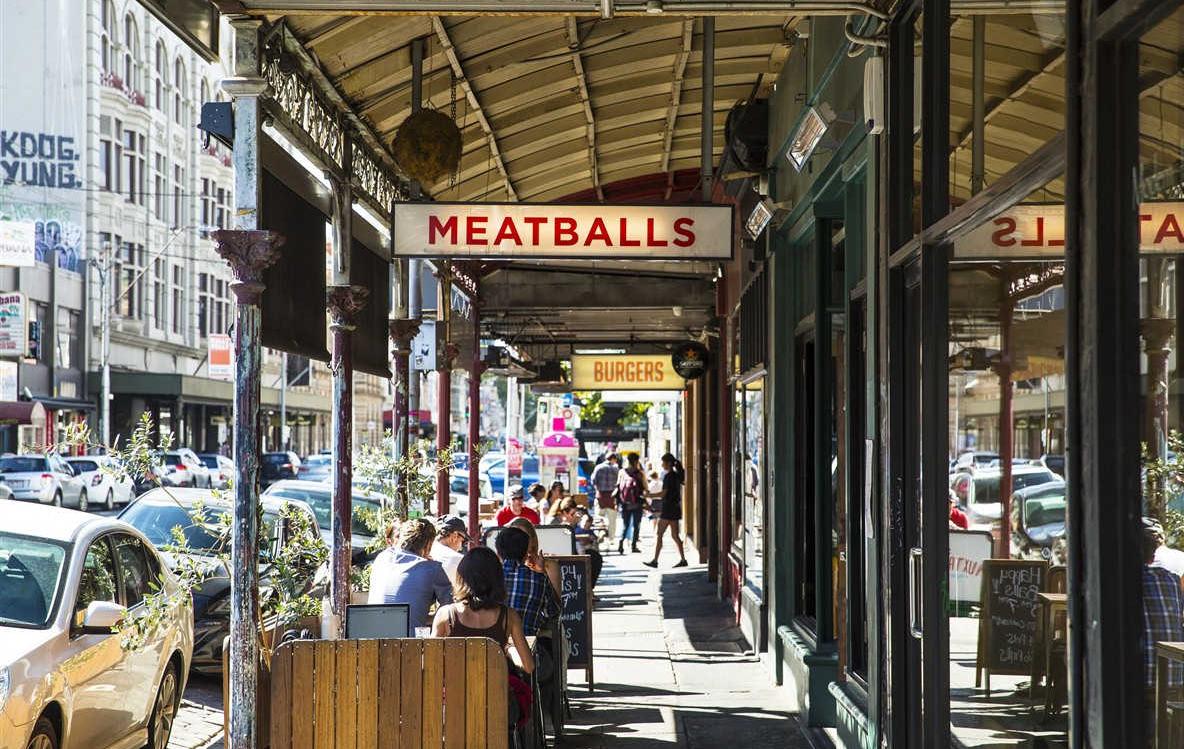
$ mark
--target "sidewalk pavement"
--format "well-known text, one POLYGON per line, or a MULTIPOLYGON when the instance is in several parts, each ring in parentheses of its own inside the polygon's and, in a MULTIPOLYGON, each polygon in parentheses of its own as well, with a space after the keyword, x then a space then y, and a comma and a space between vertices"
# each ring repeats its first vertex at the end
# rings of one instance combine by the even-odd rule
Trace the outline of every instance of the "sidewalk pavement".
POLYGON ((702 564, 671 570, 678 557, 672 546, 664 550, 658 571, 641 565, 652 556, 653 542, 643 538, 643 554, 606 555, 593 617, 594 691, 589 693, 578 671, 568 676, 573 713, 562 746, 577 749, 647 749, 653 747, 717 748, 722 746, 807 748, 811 746, 800 732, 793 691, 773 685, 769 670, 759 662, 737 627, 729 605, 718 599, 702 564))

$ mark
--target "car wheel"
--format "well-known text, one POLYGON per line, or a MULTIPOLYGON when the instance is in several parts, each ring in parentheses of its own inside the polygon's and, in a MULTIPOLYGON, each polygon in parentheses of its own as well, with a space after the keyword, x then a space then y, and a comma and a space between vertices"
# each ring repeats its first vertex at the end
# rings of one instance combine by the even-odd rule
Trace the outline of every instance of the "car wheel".
POLYGON ((86 490, 83 490, 79 496, 78 509, 82 512, 87 512, 89 505, 88 498, 86 490))
POLYGON ((114 494, 113 489, 109 489, 106 496, 105 505, 105 509, 109 511, 114 509, 115 505, 114 494))
POLYGON ((39 718, 27 745, 27 749, 58 749, 59 745, 57 734, 52 722, 44 716, 39 718))
POLYGON ((57 490, 54 495, 52 501, 52 505, 56 507, 62 507, 62 494, 60 490, 57 490))
POLYGON ((176 715, 178 700, 178 680, 176 670, 171 664, 166 670, 161 680, 149 724, 149 741, 146 749, 166 749, 176 715))

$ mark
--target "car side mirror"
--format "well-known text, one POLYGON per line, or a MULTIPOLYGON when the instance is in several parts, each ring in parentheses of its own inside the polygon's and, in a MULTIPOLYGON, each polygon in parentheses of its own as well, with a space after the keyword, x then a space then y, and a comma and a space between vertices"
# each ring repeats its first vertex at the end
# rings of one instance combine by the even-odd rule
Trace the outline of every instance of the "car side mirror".
POLYGON ((127 609, 118 603, 107 601, 92 601, 87 607, 81 628, 83 634, 110 634, 112 630, 126 615, 127 609))

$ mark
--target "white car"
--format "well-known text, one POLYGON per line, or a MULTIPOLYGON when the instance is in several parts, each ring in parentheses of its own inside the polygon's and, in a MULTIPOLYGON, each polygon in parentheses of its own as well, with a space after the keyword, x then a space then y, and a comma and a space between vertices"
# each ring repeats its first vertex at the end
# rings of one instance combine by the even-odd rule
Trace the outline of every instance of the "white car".
POLYGON ((199 488, 212 488, 213 481, 210 471, 197 455, 191 450, 186 448, 166 451, 162 456, 162 461, 164 468, 162 483, 167 486, 181 486, 199 488))
POLYGON ((0 523, 0 747, 7 749, 111 749, 129 747, 163 749, 167 744, 191 660, 193 618, 189 595, 183 595, 159 555, 138 530, 118 520, 56 508, 36 506, 8 507, 0 523), (111 628, 126 617, 144 613, 143 600, 155 584, 176 595, 175 604, 142 646, 126 649, 111 628))
POLYGON ((0 482, 8 486, 15 499, 62 506, 70 506, 85 510, 89 499, 86 485, 76 474, 75 470, 58 455, 50 453, 43 455, 11 455, 0 457, 0 482))
POLYGON ((130 477, 120 471, 113 460, 105 456, 78 456, 65 459, 78 472, 78 476, 86 486, 90 505, 98 505, 107 510, 113 510, 116 504, 126 505, 134 496, 134 483, 130 477))
POLYGON ((209 471, 211 479, 211 488, 223 490, 229 488, 235 475, 235 464, 230 458, 216 453, 202 453, 197 456, 209 471))

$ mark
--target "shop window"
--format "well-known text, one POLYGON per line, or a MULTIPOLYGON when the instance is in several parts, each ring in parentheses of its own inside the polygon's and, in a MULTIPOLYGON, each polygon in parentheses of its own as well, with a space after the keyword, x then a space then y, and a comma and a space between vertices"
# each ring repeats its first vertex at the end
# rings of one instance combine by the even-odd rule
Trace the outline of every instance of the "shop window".
POLYGON ((866 297, 861 297, 850 304, 848 363, 847 370, 847 455, 846 466, 848 497, 845 531, 847 610, 847 672, 867 688, 868 668, 868 615, 866 582, 870 572, 867 567, 867 531, 874 527, 872 508, 868 500, 867 482, 875 480, 866 470, 867 457, 871 454, 865 442, 867 437, 866 380, 866 297))
POLYGON ((743 537, 746 584, 759 594, 763 593, 765 564, 764 541, 764 531, 766 520, 766 459, 764 447, 765 423, 764 399, 765 395, 764 377, 749 382, 741 388, 743 395, 743 429, 742 496, 743 537))
POLYGON ((794 524, 793 538, 794 570, 794 610, 799 621, 810 630, 816 629, 817 612, 815 591, 817 568, 815 521, 816 511, 815 477, 816 449, 814 436, 815 402, 815 342, 812 335, 799 337, 797 345, 794 440, 797 456, 793 514, 794 524))

